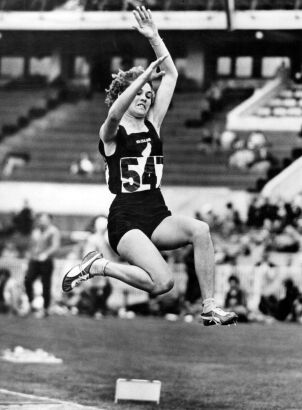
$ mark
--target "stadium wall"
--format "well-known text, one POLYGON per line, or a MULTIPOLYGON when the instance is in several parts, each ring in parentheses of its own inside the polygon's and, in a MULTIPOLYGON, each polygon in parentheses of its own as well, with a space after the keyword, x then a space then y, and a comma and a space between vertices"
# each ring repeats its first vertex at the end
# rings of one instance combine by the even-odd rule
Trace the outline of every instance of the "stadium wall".
MULTIPOLYGON (((0 30, 114 30, 122 30, 127 29, 132 26, 132 13, 127 11, 93 12, 80 10, 76 11, 29 12, 11 12, 0 11, 0 30), (24 18, 25 15, 30 17, 24 18)), ((302 14, 301 10, 251 10, 249 11, 236 11, 232 13, 232 30, 300 30, 302 14)), ((227 14, 223 11, 167 11, 163 12, 154 10, 153 14, 159 29, 176 30, 226 30, 228 27, 227 14)))

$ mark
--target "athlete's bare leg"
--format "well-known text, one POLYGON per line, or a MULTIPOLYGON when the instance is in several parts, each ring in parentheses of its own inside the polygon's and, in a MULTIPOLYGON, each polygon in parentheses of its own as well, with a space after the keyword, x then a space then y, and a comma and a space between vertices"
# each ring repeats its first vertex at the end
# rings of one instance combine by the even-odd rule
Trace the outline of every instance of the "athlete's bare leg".
POLYGON ((158 249, 174 249, 187 244, 192 244, 194 249, 194 255, 195 269, 200 286, 203 302, 203 307, 201 316, 206 326, 215 325, 228 325, 236 322, 238 316, 233 312, 226 312, 216 306, 214 298, 214 251, 208 225, 205 223, 191 218, 180 216, 169 216, 163 220, 153 233, 151 239, 158 249))
MULTIPOLYGON (((154 295, 162 294, 169 291, 173 286, 173 282, 172 275, 167 264, 156 247, 146 235, 138 229, 134 229, 127 232, 121 239, 117 248, 119 253, 122 258, 129 262, 130 265, 118 263, 110 262, 106 265, 105 274, 106 276, 118 279, 139 289, 144 290, 154 295)), ((92 265, 90 269, 91 274, 99 274, 102 270, 102 261, 96 260, 92 265)))
POLYGON ((77 265, 66 274, 63 280, 62 287, 64 291, 69 291, 82 282, 96 275, 106 275, 120 280, 139 289, 145 290, 151 294, 156 295, 168 292, 173 286, 172 274, 158 249, 174 249, 187 244, 192 244, 194 248, 196 273, 199 281, 203 299, 203 309, 201 315, 205 325, 209 326, 214 324, 227 325, 236 322, 237 316, 234 312, 226 312, 216 306, 213 296, 214 290, 214 256, 213 247, 207 224, 193 219, 193 218, 170 216, 163 220, 153 233, 151 240, 140 230, 134 229, 126 233, 121 239, 118 245, 118 253, 131 264, 126 265, 110 262, 103 258, 99 258, 99 254, 87 255, 86 262, 83 258, 82 264, 77 265))
POLYGON ((194 258, 196 274, 199 282, 203 300, 213 298, 214 292, 214 251, 208 225, 205 223, 189 217, 179 216, 172 215, 164 219, 161 223, 155 230, 151 238, 152 242, 160 249, 175 249, 188 244, 192 244, 194 251, 194 258))

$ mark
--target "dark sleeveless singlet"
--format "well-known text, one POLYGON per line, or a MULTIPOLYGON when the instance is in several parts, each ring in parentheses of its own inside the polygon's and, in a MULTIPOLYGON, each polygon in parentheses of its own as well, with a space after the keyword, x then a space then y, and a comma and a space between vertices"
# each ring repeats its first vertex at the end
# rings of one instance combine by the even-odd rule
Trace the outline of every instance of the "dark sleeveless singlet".
POLYGON ((108 156, 105 154, 103 141, 99 141, 99 150, 104 158, 106 166, 106 178, 110 191, 116 195, 110 207, 108 218, 108 236, 111 247, 118 253, 117 248, 119 241, 125 233, 132 229, 138 229, 144 232, 150 239, 153 232, 163 219, 171 215, 165 203, 159 187, 160 187, 163 170, 163 153, 162 142, 156 132, 152 124, 146 120, 145 124, 149 131, 134 133, 128 135, 123 126, 119 126, 116 139, 116 149, 113 155, 108 156))

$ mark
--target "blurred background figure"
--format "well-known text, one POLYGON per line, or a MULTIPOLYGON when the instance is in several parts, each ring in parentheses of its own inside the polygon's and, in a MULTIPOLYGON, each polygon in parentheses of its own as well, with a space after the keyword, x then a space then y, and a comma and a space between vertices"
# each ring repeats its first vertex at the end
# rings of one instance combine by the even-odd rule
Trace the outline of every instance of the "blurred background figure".
POLYGON ((238 322, 248 322, 248 313, 246 295, 244 291, 240 286, 240 282, 239 278, 235 275, 231 275, 228 280, 229 285, 229 289, 225 297, 225 308, 235 312, 238 316, 238 322))
POLYGON ((263 314, 271 316, 276 319, 280 321, 286 321, 284 320, 289 319, 295 323, 300 315, 299 305, 301 304, 301 293, 298 288, 294 283, 292 279, 288 278, 283 281, 282 285, 284 286, 283 292, 285 293, 284 297, 277 297, 273 294, 266 296, 262 296, 260 302, 259 309, 263 314))
POLYGON ((34 219, 33 212, 27 200, 25 200, 23 206, 23 207, 15 216, 13 220, 14 226, 17 232, 26 236, 30 235, 32 231, 34 222, 34 219))
MULTIPOLYGON (((77 306, 79 313, 85 313, 92 316, 99 317, 108 313, 108 307, 107 302, 112 292, 112 286, 108 277, 102 276, 96 276, 94 280, 88 283, 84 290, 80 293, 80 297, 77 306)), ((118 260, 117 255, 112 251, 108 241, 107 224, 107 218, 104 216, 98 216, 94 223, 94 231, 87 239, 82 254, 83 256, 92 251, 97 251, 105 256, 105 258, 109 258, 112 260, 118 260)))
POLYGON ((26 292, 32 311, 35 311, 32 303, 34 299, 33 284, 38 278, 41 279, 43 290, 44 309, 43 316, 48 316, 51 299, 51 282, 54 265, 54 256, 60 246, 60 233, 58 228, 53 223, 52 218, 49 214, 43 213, 36 218, 36 226, 31 235, 29 254, 29 262, 24 284, 26 292))
POLYGON ((186 307, 188 311, 192 310, 191 306, 200 301, 201 295, 200 289, 198 285, 198 280, 196 274, 194 263, 194 252, 192 246, 187 253, 184 258, 184 262, 186 267, 187 279, 187 283, 185 292, 184 297, 184 302, 186 307))
POLYGON ((252 150, 259 149, 264 147, 268 145, 267 139, 266 138, 264 134, 259 130, 258 130, 251 132, 251 133, 248 137, 247 143, 247 147, 252 150))
POLYGON ((30 206, 28 200, 24 200, 23 206, 21 210, 15 214, 12 220, 12 227, 13 231, 12 244, 13 245, 9 247, 11 251, 14 245, 20 257, 24 257, 26 253, 28 246, 29 239, 33 229, 34 223, 34 215, 33 211, 30 206))
POLYGON ((21 293, 20 284, 11 276, 11 272, 8 269, 2 268, 0 270, 0 313, 4 314, 9 313, 17 314, 21 313, 21 293))
POLYGON ((82 152, 78 161, 75 161, 71 163, 70 168, 70 173, 73 175, 77 175, 90 176, 94 173, 95 169, 95 166, 88 153, 84 152, 82 152))

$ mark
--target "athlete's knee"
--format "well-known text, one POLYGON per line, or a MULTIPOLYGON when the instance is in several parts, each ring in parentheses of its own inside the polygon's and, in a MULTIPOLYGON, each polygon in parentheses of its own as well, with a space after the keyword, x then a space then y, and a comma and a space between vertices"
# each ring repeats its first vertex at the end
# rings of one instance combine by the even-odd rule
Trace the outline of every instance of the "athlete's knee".
POLYGON ((209 225, 206 223, 202 221, 198 221, 194 226, 192 230, 192 239, 193 243, 196 242, 206 242, 210 241, 210 232, 209 225))
POLYGON ((172 278, 168 278, 166 279, 162 279, 158 281, 154 282, 154 284, 150 293, 154 296, 160 295, 168 292, 173 288, 174 284, 174 280, 172 278))

